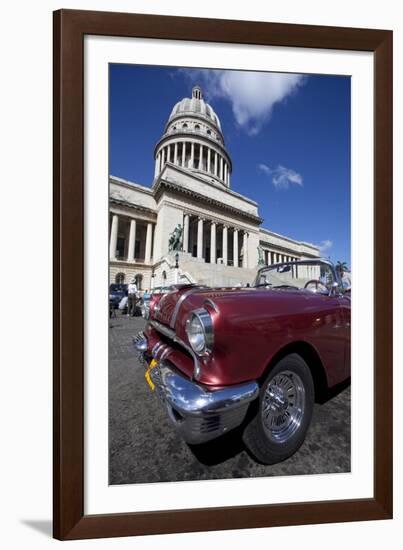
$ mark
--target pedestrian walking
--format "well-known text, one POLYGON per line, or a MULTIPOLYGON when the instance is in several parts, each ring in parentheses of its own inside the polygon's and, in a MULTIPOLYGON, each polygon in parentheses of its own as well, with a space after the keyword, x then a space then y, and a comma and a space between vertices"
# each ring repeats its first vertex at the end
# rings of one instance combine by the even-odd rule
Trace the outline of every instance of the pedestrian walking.
POLYGON ((134 276, 128 286, 128 311, 127 315, 130 316, 134 317, 136 312, 138 293, 136 282, 136 278, 134 276))

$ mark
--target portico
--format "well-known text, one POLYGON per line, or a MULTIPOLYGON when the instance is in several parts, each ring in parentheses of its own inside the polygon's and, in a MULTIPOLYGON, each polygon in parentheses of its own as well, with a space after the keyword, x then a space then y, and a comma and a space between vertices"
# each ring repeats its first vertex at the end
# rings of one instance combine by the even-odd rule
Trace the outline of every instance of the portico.
POLYGON ((225 223, 220 220, 211 219, 186 212, 183 215, 184 222, 183 251, 189 253, 191 256, 212 264, 219 263, 230 266, 239 267, 249 267, 247 264, 247 258, 243 253, 247 239, 247 230, 225 223))

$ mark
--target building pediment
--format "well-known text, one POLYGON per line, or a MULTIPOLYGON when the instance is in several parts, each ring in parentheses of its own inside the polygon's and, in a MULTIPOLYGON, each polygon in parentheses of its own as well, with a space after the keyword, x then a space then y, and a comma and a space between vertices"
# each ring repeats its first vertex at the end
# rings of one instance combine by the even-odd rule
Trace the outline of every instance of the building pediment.
POLYGON ((194 200, 212 205, 224 211, 228 211, 253 223, 260 225, 263 220, 258 213, 257 203, 223 186, 219 187, 216 183, 211 183, 207 181, 202 177, 174 165, 166 164, 158 178, 154 181, 153 188, 155 198, 158 203, 166 190, 176 192, 183 195, 189 195, 194 200))

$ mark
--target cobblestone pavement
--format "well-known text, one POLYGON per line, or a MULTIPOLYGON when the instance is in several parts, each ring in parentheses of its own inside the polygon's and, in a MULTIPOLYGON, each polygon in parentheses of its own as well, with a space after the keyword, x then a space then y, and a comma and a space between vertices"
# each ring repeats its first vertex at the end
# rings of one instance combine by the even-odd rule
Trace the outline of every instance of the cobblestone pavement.
POLYGON ((350 471, 350 387, 346 388, 324 404, 315 406, 312 423, 305 442, 296 454, 284 462, 269 466, 260 464, 248 453, 237 433, 230 433, 202 448, 190 447, 177 435, 157 397, 150 390, 144 379, 144 369, 139 365, 132 346, 132 336, 144 327, 144 321, 141 317, 129 318, 117 312, 117 317, 110 320, 109 379, 109 439, 110 469, 109 476, 111 484, 144 483, 152 482, 270 476, 346 472, 350 471))

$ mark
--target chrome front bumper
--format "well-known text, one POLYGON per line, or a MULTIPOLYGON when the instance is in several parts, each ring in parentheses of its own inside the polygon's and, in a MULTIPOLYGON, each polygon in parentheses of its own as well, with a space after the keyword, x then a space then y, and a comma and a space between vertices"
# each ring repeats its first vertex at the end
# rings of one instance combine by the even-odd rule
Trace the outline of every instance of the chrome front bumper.
MULTIPOLYGON (((258 384, 254 381, 221 389, 210 391, 193 381, 180 374, 169 361, 162 359, 157 366, 150 370, 150 377, 159 396, 167 409, 168 415, 180 435, 190 444, 200 444, 216 438, 241 424, 245 417, 250 402, 258 396, 259 390, 258 384)), ((144 355, 147 349, 147 341, 143 333, 139 333, 134 340, 135 347, 140 354, 140 358, 144 366, 148 366, 144 355)))

